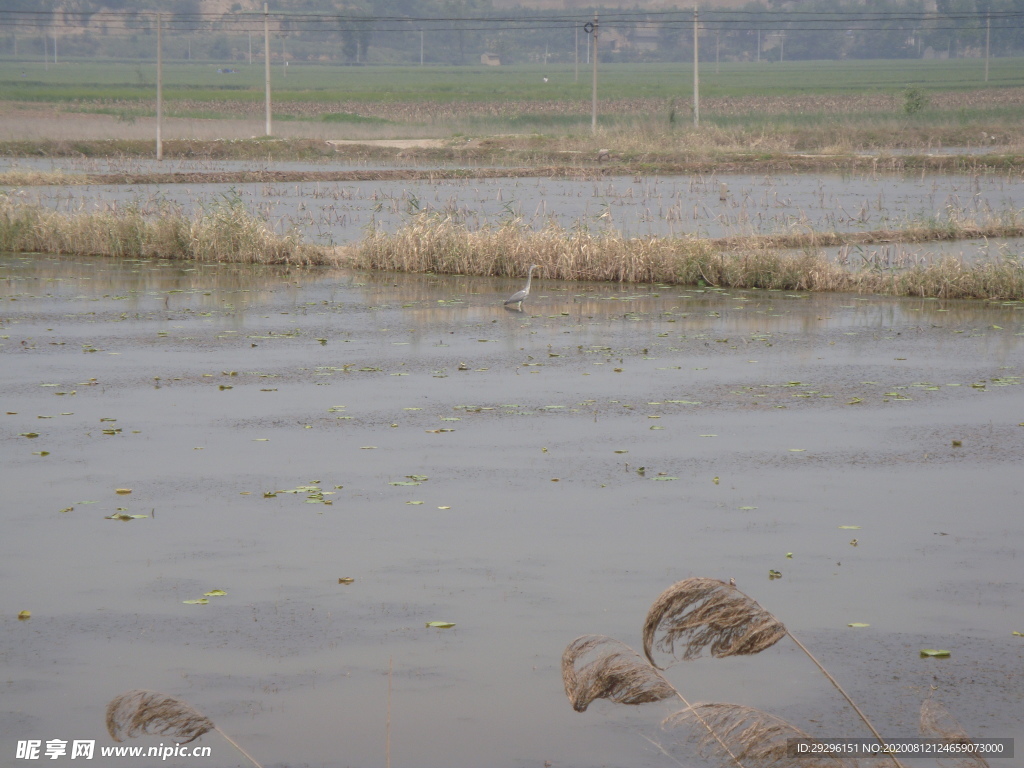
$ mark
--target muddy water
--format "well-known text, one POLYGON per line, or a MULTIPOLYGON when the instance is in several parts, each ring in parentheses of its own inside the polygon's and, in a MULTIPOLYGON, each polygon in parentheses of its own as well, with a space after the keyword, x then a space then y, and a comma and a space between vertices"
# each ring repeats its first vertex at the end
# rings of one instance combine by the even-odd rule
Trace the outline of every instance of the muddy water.
MULTIPOLYGON (((521 314, 500 305, 517 281, 7 256, 0 263, 0 376, 3 476, 0 644, 0 764, 11 765, 18 739, 93 739, 109 745, 102 716, 109 699, 128 688, 150 688, 186 698, 268 766, 383 765, 391 679, 391 760, 406 766, 664 766, 672 763, 649 744, 668 705, 629 708, 600 701, 579 715, 565 701, 558 666, 564 645, 582 633, 606 633, 638 648, 645 609, 664 587, 691 575, 733 578, 810 646, 889 736, 915 736, 917 707, 931 688, 975 736, 1024 738, 1024 617, 1024 479, 1024 305, 540 282, 521 314), (949 659, 920 658, 923 647, 950 650, 949 659), (206 605, 184 603, 219 589, 206 605)), ((863 735, 805 658, 787 640, 753 658, 693 661, 668 673, 689 698, 763 706, 823 736, 863 735)), ((217 766, 242 764, 223 739, 208 733, 217 766)))

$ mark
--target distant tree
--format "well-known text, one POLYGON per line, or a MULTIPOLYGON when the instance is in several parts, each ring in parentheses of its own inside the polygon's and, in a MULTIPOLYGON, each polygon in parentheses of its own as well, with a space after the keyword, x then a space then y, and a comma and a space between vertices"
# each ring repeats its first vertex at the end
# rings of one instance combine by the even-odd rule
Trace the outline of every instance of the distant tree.
POLYGON ((208 51, 210 57, 214 59, 223 60, 231 59, 232 53, 232 49, 229 41, 226 35, 221 34, 215 37, 208 51))
POLYGON ((358 52, 358 43, 356 33, 352 26, 345 26, 341 32, 341 50, 345 61, 352 62, 356 60, 358 52))
POLYGON ((370 42, 372 38, 373 30, 371 24, 367 23, 362 23, 357 32, 357 39, 360 59, 363 63, 368 61, 370 42))

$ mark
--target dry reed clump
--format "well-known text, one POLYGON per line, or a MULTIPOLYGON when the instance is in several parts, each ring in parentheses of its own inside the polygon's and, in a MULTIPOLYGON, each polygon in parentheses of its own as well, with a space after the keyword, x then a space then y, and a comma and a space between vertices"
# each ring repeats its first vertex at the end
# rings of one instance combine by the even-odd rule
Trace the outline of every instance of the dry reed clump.
MULTIPOLYGON (((394 233, 373 230, 355 249, 354 265, 369 269, 499 276, 524 275, 530 264, 541 263, 546 278, 568 280, 699 285, 729 288, 871 293, 944 298, 1019 298, 1024 296, 1024 262, 1018 259, 967 262, 952 257, 888 269, 871 263, 855 270, 829 259, 818 247, 849 242, 870 242, 873 234, 891 243, 901 233, 812 233, 795 236, 760 236, 714 240, 691 237, 625 237, 612 230, 565 229, 554 224, 535 232, 516 219, 473 231, 453 217, 424 211, 394 233), (779 248, 804 247, 801 253, 786 254, 779 248)), ((925 228, 911 229, 907 241, 929 240, 925 228)), ((950 239, 949 226, 937 228, 929 239, 950 239)))
POLYGON ((595 233, 581 229, 567 230, 554 224, 538 231, 529 230, 518 219, 472 231, 453 218, 426 213, 418 215, 394 234, 377 231, 370 233, 358 247, 358 262, 365 268, 400 271, 453 273, 489 276, 517 276, 525 273, 530 264, 541 263, 546 277, 554 279, 626 282, 685 282, 695 271, 686 267, 689 260, 712 257, 712 249, 708 243, 697 239, 627 238, 612 232, 595 233))
POLYGON ((328 260, 325 255, 313 247, 303 244, 298 235, 280 236, 270 231, 265 224, 238 205, 227 203, 211 207, 191 219, 174 210, 166 210, 155 216, 144 215, 137 207, 131 206, 110 211, 67 214, 0 196, 0 250, 16 252, 39 252, 138 258, 186 259, 205 261, 306 265, 328 260))
POLYGON ((78 174, 70 174, 59 170, 55 171, 39 171, 18 169, 0 172, 0 186, 7 187, 40 186, 46 185, 51 186, 66 186, 86 183, 85 177, 78 174))

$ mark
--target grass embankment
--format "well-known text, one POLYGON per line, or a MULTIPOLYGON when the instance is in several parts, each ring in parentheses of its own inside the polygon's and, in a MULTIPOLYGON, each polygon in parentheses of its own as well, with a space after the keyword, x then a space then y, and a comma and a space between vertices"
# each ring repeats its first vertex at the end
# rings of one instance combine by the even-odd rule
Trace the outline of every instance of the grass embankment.
POLYGON ((1024 236, 1024 224, 995 222, 988 227, 953 223, 898 232, 840 234, 831 233, 715 240, 693 237, 624 237, 617 233, 550 227, 536 232, 515 221, 473 232, 453 219, 423 213, 395 233, 371 232, 357 246, 326 248, 303 243, 298 233, 280 236, 238 204, 222 203, 189 218, 171 209, 151 218, 132 207, 107 212, 66 214, 2 197, 0 201, 0 251, 296 265, 337 265, 379 270, 482 275, 522 276, 530 264, 542 264, 546 278, 563 280, 706 285, 718 287, 877 293, 947 298, 1024 299, 1024 263, 1019 258, 967 262, 951 257, 889 268, 870 262, 855 270, 828 258, 819 248, 844 243, 915 241, 972 236, 1024 236), (780 248, 802 248, 798 254, 782 252, 780 248))
POLYGON ((224 204, 211 207, 191 219, 171 209, 155 217, 148 217, 132 206, 106 212, 67 214, 29 204, 21 204, 3 195, 0 199, 0 251, 112 256, 128 258, 153 258, 248 263, 266 263, 308 265, 328 263, 332 261, 323 251, 303 242, 298 234, 281 237, 238 205, 224 204))
MULTIPOLYGON (((511 152, 498 150, 493 147, 474 153, 474 162, 494 162, 495 167, 407 168, 373 168, 353 170, 331 170, 326 162, 323 170, 269 170, 158 172, 79 173, 23 170, 0 171, 0 187, 168 184, 241 184, 311 182, 402 181, 422 180, 429 181, 499 178, 562 178, 580 181, 612 176, 647 175, 686 175, 804 173, 906 173, 914 171, 937 173, 1019 173, 1024 164, 1024 155, 859 156, 855 155, 728 154, 689 160, 645 154, 633 161, 618 155, 604 161, 605 153, 572 151, 550 152, 544 159, 554 158, 559 164, 538 164, 536 155, 523 158, 525 165, 497 165, 521 158, 511 152)), ((418 159, 457 163, 467 161, 467 152, 452 150, 422 150, 418 159)), ((410 152, 406 151, 401 154, 407 160, 410 152)))

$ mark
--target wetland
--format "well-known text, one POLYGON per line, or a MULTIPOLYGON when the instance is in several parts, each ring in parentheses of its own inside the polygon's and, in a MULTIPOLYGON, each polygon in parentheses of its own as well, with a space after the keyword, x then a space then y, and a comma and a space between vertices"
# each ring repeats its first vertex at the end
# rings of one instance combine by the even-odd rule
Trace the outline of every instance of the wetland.
MULTIPOLYGON (((579 634, 602 632, 639 648, 639 626, 648 603, 670 583, 691 576, 733 578, 805 641, 889 735, 915 736, 917 709, 932 688, 974 737, 1020 737, 1022 544, 1020 458, 1024 450, 1024 304, 540 280, 521 314, 500 306, 519 279, 10 254, 1 263, 4 494, 3 567, 8 607, 0 623, 5 701, 0 721, 4 745, 22 738, 92 738, 109 745, 101 715, 110 698, 129 688, 150 688, 185 698, 269 766, 382 765, 391 676, 391 755, 397 765, 471 766, 485 754, 498 765, 666 765, 650 743, 665 705, 625 708, 599 702, 581 716, 565 700, 558 666, 563 647, 579 634), (948 649, 950 658, 921 658, 923 648, 948 649)), ((768 709, 824 736, 861 735, 804 659, 784 642, 754 658, 686 663, 668 672, 691 700, 735 701, 768 709)), ((218 765, 242 759, 210 733, 218 765)))

